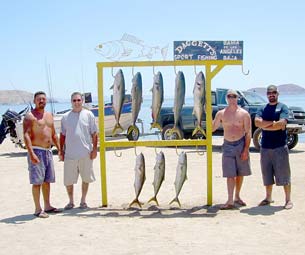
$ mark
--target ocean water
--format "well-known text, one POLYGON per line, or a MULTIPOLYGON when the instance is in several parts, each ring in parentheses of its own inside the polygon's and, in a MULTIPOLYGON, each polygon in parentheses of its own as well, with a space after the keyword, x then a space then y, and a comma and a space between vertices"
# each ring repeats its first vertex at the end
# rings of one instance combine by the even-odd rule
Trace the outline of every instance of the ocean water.
MULTIPOLYGON (((152 98, 149 96, 144 96, 143 102, 141 108, 139 115, 138 119, 139 117, 143 121, 144 133, 149 134, 153 134, 155 129, 151 131, 150 128, 150 124, 152 120, 151 115, 151 104, 152 98)), ((297 106, 301 107, 305 110, 305 94, 301 94, 297 95, 280 95, 279 100, 289 106, 297 106)), ((70 102, 61 102, 59 103, 54 103, 52 107, 49 103, 46 110, 56 112, 71 108, 70 102)), ((24 104, 20 105, 0 105, 0 112, 1 116, 0 119, 2 118, 2 114, 8 109, 11 109, 18 112, 24 109, 27 105, 24 104)), ((167 106, 172 107, 174 103, 173 98, 168 98, 164 100, 163 106, 167 106)), ((193 98, 186 98, 185 104, 190 106, 193 105, 193 98)), ((301 134, 299 137, 299 142, 305 142, 305 134, 301 134)), ((157 137, 148 135, 144 139, 158 139, 157 137)), ((109 99, 105 99, 105 102, 109 102, 109 99)), ((93 104, 97 104, 97 102, 93 102, 93 104)))

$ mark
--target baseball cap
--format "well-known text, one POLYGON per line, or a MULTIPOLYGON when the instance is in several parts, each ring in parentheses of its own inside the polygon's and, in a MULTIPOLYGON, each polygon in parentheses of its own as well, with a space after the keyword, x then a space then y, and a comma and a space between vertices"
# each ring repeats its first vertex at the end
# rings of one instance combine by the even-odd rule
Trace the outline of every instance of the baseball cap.
POLYGON ((267 91, 278 91, 278 90, 277 86, 273 85, 269 85, 267 88, 267 91))
POLYGON ((227 95, 234 95, 238 96, 238 94, 236 90, 230 89, 227 91, 227 95))

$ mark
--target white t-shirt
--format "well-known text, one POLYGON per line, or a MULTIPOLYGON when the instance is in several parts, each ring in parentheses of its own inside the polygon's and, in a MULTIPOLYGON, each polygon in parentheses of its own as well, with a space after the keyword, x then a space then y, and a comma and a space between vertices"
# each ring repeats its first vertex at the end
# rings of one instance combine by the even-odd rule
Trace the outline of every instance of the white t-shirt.
POLYGON ((62 118, 61 123, 61 132, 65 137, 65 159, 69 159, 71 160, 76 159, 80 159, 86 157, 91 152, 93 147, 92 142, 92 135, 97 131, 97 127, 95 122, 95 118, 92 112, 86 109, 83 109, 79 112, 75 112, 71 111, 66 113, 62 118))

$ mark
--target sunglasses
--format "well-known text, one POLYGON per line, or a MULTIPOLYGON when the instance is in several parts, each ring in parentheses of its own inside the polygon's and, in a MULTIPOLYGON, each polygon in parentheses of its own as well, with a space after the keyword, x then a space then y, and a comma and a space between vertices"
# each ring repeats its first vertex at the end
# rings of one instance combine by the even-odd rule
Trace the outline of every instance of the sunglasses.
POLYGON ((227 98, 237 98, 237 95, 227 95, 227 98))
POLYGON ((267 92, 267 95, 276 95, 277 93, 277 91, 273 91, 271 92, 267 92))
POLYGON ((76 102, 80 102, 82 100, 80 99, 74 99, 71 101, 76 102))

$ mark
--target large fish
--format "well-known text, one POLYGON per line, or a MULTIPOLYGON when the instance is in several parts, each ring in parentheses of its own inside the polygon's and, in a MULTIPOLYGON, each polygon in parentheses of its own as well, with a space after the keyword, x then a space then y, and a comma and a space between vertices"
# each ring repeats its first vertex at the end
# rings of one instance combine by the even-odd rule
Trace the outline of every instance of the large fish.
POLYGON ((150 46, 145 44, 144 41, 136 37, 136 36, 125 33, 122 38, 118 40, 109 41, 98 45, 95 49, 95 51, 103 56, 108 59, 115 61, 126 60, 139 59, 151 59, 154 57, 158 58, 162 57, 163 60, 165 60, 167 55, 168 49, 168 44, 164 47, 156 46, 150 46))
POLYGON ((157 201, 157 195, 164 180, 165 174, 165 159, 164 154, 161 150, 161 152, 157 154, 156 161, 156 163, 154 167, 154 180, 153 184, 154 190, 154 195, 148 202, 154 201, 159 207, 158 199, 157 201))
POLYGON ((140 194, 143 187, 143 185, 146 179, 145 172, 145 161, 144 157, 142 153, 140 153, 136 158, 135 174, 135 178, 134 185, 136 197, 129 205, 130 208, 133 204, 137 204, 139 207, 143 207, 141 205, 142 203, 138 200, 140 194))
POLYGON ((205 105, 206 101, 205 99, 206 87, 204 74, 201 70, 196 76, 193 92, 194 101, 193 116, 194 114, 197 120, 197 125, 192 134, 193 136, 197 134, 197 133, 201 133, 202 135, 206 136, 206 134, 201 125, 203 111, 205 110, 205 105))
POLYGON ((160 130, 162 129, 160 125, 157 121, 157 120, 159 116, 162 104, 164 100, 164 99, 163 78, 161 73, 159 71, 158 73, 154 75, 152 93, 152 116, 153 122, 151 125, 151 129, 154 128, 159 128, 160 130))
POLYGON ((178 164, 176 169, 176 173, 175 186, 176 195, 175 198, 169 203, 171 204, 175 202, 177 202, 180 208, 181 206, 180 202, 178 198, 178 197, 181 191, 182 187, 184 183, 187 178, 187 156, 185 152, 183 152, 179 155, 178 164))
POLYGON ((132 124, 128 129, 128 134, 132 132, 135 128, 136 130, 136 126, 135 124, 138 117, 139 112, 141 108, 141 105, 143 101, 142 92, 142 77, 140 73, 138 71, 134 76, 132 80, 132 87, 131 91, 132 101, 132 124))
POLYGON ((115 76, 114 83, 112 87, 109 89, 113 89, 113 105, 112 105, 114 112, 116 123, 113 129, 112 133, 113 137, 115 135, 117 130, 120 129, 123 131, 123 129, 119 122, 120 117, 121 115, 122 107, 124 102, 125 96, 125 84, 124 77, 123 73, 121 69, 119 69, 115 76))
POLYGON ((181 132, 178 126, 179 119, 182 108, 185 102, 185 78, 183 72, 179 71, 177 75, 176 74, 175 85, 175 90, 174 105, 173 109, 174 115, 174 126, 170 133, 172 133, 174 132, 178 134, 180 139, 183 137, 180 137, 181 132))

